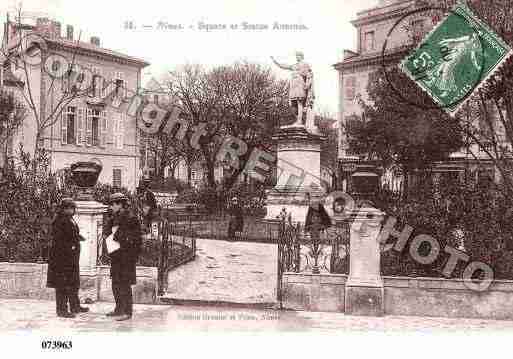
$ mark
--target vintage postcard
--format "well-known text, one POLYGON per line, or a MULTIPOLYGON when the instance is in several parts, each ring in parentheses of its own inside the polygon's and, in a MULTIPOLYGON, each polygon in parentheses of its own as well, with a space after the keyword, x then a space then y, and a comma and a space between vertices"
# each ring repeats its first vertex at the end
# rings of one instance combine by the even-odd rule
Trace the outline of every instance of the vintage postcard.
POLYGON ((0 1, 1 42, 0 53, 0 340, 7 349, 52 353, 142 355, 151 347, 161 354, 226 357, 231 349, 238 358, 270 350, 272 355, 300 356, 349 355, 369 350, 380 356, 386 344, 367 345, 376 335, 394 333, 392 341, 404 334, 465 332, 465 339, 481 343, 484 333, 513 330, 513 32, 513 8, 508 1, 402 0, 278 1, 192 0, 184 2, 149 0, 145 2, 48 0, 0 1), (261 339, 243 337, 243 333, 264 335, 261 339), (328 336, 344 333, 339 342, 328 336), (290 342, 283 334, 295 333, 290 342))

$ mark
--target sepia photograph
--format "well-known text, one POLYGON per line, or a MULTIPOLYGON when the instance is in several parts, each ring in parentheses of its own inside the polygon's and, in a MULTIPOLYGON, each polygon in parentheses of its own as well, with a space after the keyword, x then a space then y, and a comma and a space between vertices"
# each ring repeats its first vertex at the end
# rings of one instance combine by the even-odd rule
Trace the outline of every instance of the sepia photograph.
POLYGON ((69 352, 75 355, 186 355, 190 357, 261 357, 265 350, 272 356, 316 357, 341 355, 374 356, 385 354, 433 358, 437 349, 445 356, 474 356, 487 346, 499 351, 513 330, 513 0, 229 0, 149 1, 0 0, 0 341, 8 354, 69 352))

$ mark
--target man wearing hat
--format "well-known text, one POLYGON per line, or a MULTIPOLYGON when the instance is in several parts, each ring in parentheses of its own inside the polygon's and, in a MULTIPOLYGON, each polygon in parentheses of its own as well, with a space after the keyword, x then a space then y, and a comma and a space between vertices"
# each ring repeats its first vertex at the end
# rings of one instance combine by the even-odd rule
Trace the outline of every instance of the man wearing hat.
POLYGON ((114 193, 110 198, 110 207, 112 211, 112 217, 109 221, 104 236, 108 236, 114 232, 113 240, 119 243, 120 248, 110 253, 111 261, 111 267, 112 289, 116 304, 114 311, 106 315, 111 316, 118 321, 127 320, 132 317, 133 309, 133 302, 131 285, 136 284, 136 264, 140 252, 141 244, 141 227, 138 218, 130 211, 128 199, 123 193, 114 193))
POLYGON ((52 223, 52 245, 49 252, 49 256, 47 276, 47 287, 55 288, 56 294, 56 309, 58 317, 73 318, 78 313, 88 312, 89 308, 81 307, 78 295, 80 284, 79 264, 80 252, 80 241, 86 240, 79 233, 79 228, 73 218, 75 212, 76 206, 74 202, 71 198, 65 198, 61 200, 57 213, 52 223))
POLYGON ((144 203, 149 204, 152 208, 152 210, 156 208, 157 204, 155 196, 151 190, 150 189, 150 180, 148 177, 144 177, 140 182, 139 186, 137 188, 137 195, 138 199, 141 204, 144 203))

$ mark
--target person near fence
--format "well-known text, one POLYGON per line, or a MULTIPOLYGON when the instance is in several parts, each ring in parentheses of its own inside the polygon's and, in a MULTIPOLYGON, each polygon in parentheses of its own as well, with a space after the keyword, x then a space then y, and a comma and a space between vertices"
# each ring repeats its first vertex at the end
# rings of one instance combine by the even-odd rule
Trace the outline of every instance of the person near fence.
POLYGON ((137 195, 139 208, 143 209, 142 208, 143 205, 146 204, 150 206, 152 212, 157 209, 157 202, 154 193, 150 189, 150 179, 145 177, 141 180, 137 189, 137 195))
POLYGON ((64 198, 61 201, 55 217, 52 222, 52 245, 50 249, 49 254, 47 277, 47 287, 55 288, 56 300, 56 308, 57 316, 67 318, 73 318, 78 313, 88 312, 89 308, 81 306, 78 294, 80 283, 79 263, 80 253, 80 241, 86 240, 79 234, 79 228, 73 218, 75 212, 76 206, 74 202, 71 198, 64 198))
POLYGON ((305 224, 305 231, 310 233, 311 239, 318 242, 320 239, 320 233, 327 228, 331 226, 331 219, 320 200, 316 198, 312 198, 311 194, 307 194, 307 200, 309 204, 306 217, 305 224))
POLYGON ((118 227, 113 236, 113 240, 119 243, 120 248, 110 253, 111 263, 111 269, 112 289, 116 305, 114 310, 106 315, 118 321, 128 320, 132 317, 133 309, 132 285, 136 283, 136 265, 140 252, 142 243, 140 222, 136 215, 130 210, 128 199, 123 193, 116 193, 110 196, 110 204, 112 215, 104 234, 104 238, 112 234, 113 228, 118 227))
POLYGON ((228 240, 235 240, 238 233, 240 236, 243 229, 244 223, 242 206, 241 206, 237 197, 233 197, 230 204, 228 209, 230 216, 228 230, 228 240))

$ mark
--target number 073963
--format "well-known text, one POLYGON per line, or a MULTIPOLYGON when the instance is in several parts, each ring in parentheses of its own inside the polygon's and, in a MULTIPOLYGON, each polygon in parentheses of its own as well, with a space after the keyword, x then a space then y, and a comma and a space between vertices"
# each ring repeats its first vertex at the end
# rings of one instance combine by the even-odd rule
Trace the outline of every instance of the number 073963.
POLYGON ((42 340, 41 345, 42 349, 51 350, 67 350, 72 349, 72 341, 62 341, 46 340, 42 340))

